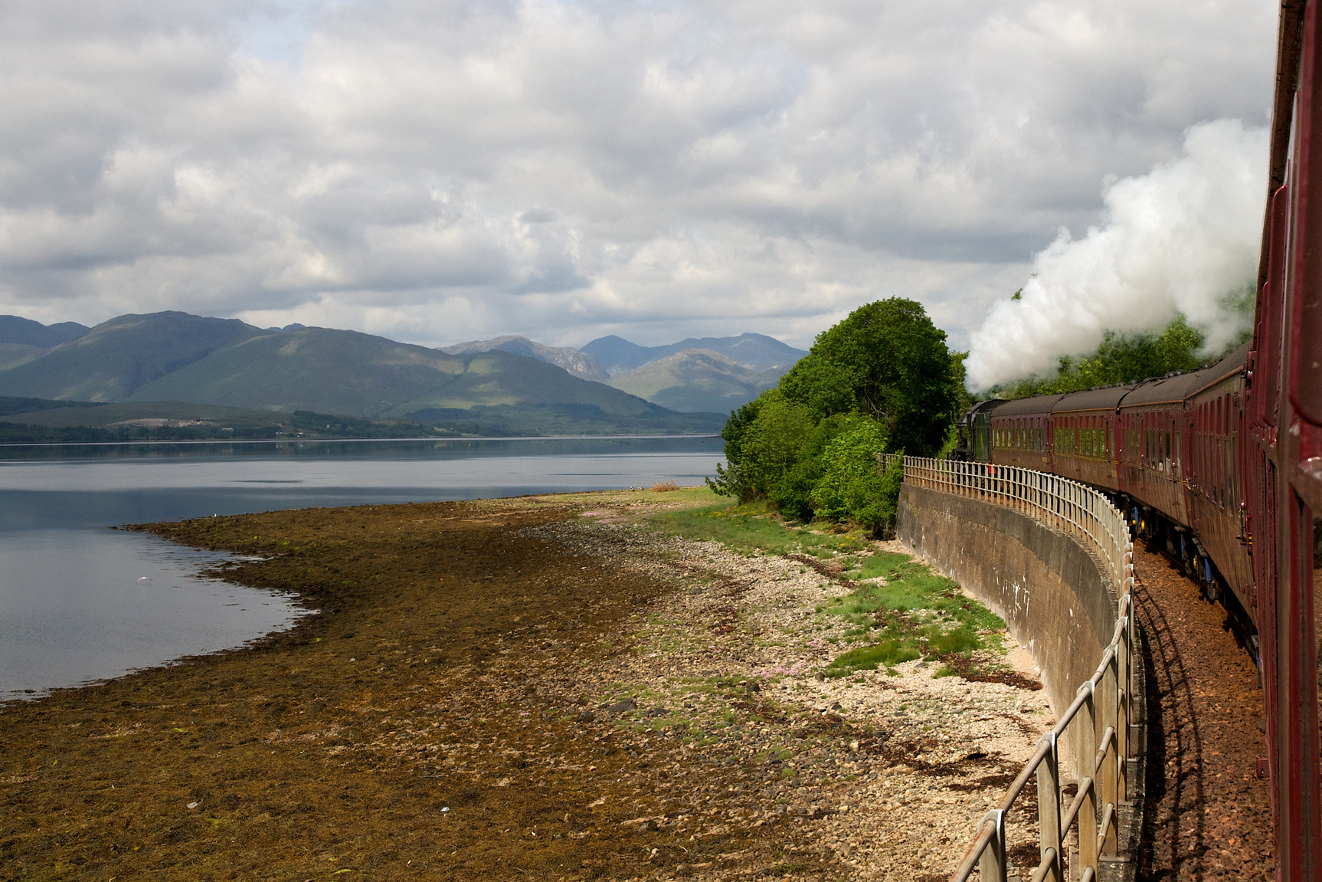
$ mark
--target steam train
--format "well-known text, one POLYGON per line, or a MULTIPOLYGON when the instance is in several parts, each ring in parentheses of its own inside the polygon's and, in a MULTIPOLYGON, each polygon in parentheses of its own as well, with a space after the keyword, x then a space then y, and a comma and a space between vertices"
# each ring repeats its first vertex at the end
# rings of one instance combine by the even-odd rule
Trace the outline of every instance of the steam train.
POLYGON ((1257 280, 1254 329, 1249 345, 1206 370, 1108 389, 1008 402, 983 402, 964 416, 967 452, 973 458, 1052 471, 1110 491, 1122 502, 1138 532, 1159 535, 1227 606, 1239 606, 1255 630, 1266 721, 1265 749, 1273 803, 1277 878, 1286 882, 1322 879, 1322 739, 1319 734, 1318 649, 1314 591, 1315 546, 1322 509, 1322 68, 1322 0, 1282 0, 1266 206, 1257 280))
POLYGON ((1256 658, 1257 601, 1248 545, 1250 536, 1241 497, 1240 450, 1248 343, 1218 363, 1199 371, 1095 390, 1006 401, 997 399, 976 403, 958 422, 960 441, 955 457, 1058 474, 1105 491, 1128 518, 1132 534, 1160 544, 1200 582, 1208 599, 1222 601, 1241 621, 1256 658))

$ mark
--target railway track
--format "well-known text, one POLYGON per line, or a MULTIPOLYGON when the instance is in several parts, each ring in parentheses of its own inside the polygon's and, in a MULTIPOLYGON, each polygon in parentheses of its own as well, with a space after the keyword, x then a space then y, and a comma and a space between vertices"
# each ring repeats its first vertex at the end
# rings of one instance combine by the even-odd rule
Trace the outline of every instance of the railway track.
POLYGON ((1166 557, 1135 546, 1136 599, 1146 661, 1149 729, 1145 824, 1139 880, 1273 880, 1276 870, 1269 782, 1258 776, 1258 759, 1266 754, 1262 723, 1263 700, 1255 665, 1229 629, 1224 608, 1201 599, 1199 588, 1166 557))

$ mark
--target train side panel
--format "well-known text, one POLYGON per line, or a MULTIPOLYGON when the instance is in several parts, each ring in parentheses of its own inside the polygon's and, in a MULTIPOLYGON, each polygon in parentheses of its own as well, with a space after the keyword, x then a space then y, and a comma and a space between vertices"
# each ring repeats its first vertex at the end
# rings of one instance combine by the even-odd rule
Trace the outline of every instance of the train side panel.
POLYGON ((991 414, 990 424, 992 445, 990 461, 997 464, 1026 468, 1048 472, 1054 472, 1051 442, 1051 407, 1063 396, 1051 395, 1012 401, 999 405, 991 414))
POLYGON ((1256 626, 1256 595, 1241 511, 1244 489, 1240 472, 1240 443, 1244 398, 1243 370, 1245 350, 1240 350, 1215 367, 1207 385, 1192 392, 1186 404, 1186 422, 1185 461, 1191 526, 1206 554, 1256 626))
POLYGON ((1052 415, 1052 452, 1056 474, 1114 493, 1120 489, 1116 455, 1117 406, 1132 387, 1119 386, 1066 395, 1054 405, 1052 415))
POLYGON ((1143 383, 1135 387, 1120 403, 1118 421, 1120 490, 1183 528, 1190 525, 1190 507, 1184 454, 1188 429, 1184 403, 1190 391, 1206 385, 1209 369, 1143 383))

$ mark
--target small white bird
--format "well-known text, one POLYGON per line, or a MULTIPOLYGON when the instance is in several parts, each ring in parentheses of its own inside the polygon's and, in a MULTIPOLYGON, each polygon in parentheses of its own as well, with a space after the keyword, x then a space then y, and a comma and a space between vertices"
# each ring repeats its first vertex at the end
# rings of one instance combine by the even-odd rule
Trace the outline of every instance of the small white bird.
POLYGON ((137 579, 138 583, 150 583, 151 579, 148 577, 144 576, 137 579))

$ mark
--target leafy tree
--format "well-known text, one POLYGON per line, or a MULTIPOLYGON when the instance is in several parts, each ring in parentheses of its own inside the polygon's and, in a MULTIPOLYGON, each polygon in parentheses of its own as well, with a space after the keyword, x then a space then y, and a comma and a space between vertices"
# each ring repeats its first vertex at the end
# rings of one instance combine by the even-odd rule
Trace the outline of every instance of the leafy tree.
POLYGON ((801 404, 788 400, 777 390, 773 389, 762 394, 757 416, 742 434, 739 443, 739 458, 746 482, 761 495, 769 495, 798 463, 810 455, 809 442, 815 426, 810 410, 801 404))
POLYGON ((878 470, 877 457, 884 452, 886 440, 878 423, 866 417, 858 417, 853 420, 853 427, 832 439, 826 446, 821 456, 822 474, 812 490, 811 497, 814 513, 819 517, 837 520, 851 520, 877 530, 893 518, 893 502, 888 515, 885 500, 887 491, 886 480, 878 470))
POLYGON ((757 492, 750 481, 743 466, 742 439, 755 422, 770 389, 756 399, 745 404, 733 411, 722 429, 721 436, 724 441, 724 452, 727 463, 726 467, 716 466, 716 479, 706 478, 706 484, 718 494, 737 497, 742 502, 747 502, 756 496, 757 492))
POLYGON ((934 326, 920 304, 900 297, 861 306, 838 324, 818 336, 808 355, 799 361, 780 381, 780 389, 787 398, 809 407, 819 419, 838 413, 859 412, 877 420, 893 446, 926 456, 936 453, 942 446, 955 413, 960 394, 958 381, 962 364, 953 359, 945 344, 945 333, 934 326))
POLYGON ((722 433, 728 463, 709 484, 718 492, 745 500, 764 497, 785 516, 807 520, 814 517, 853 521, 878 531, 893 522, 901 473, 878 475, 877 453, 904 448, 928 456, 942 448, 959 408, 965 404, 963 353, 951 354, 945 344, 945 334, 933 325, 917 302, 895 298, 861 307, 836 326, 819 335, 810 352, 782 378, 779 386, 732 413, 722 433))

